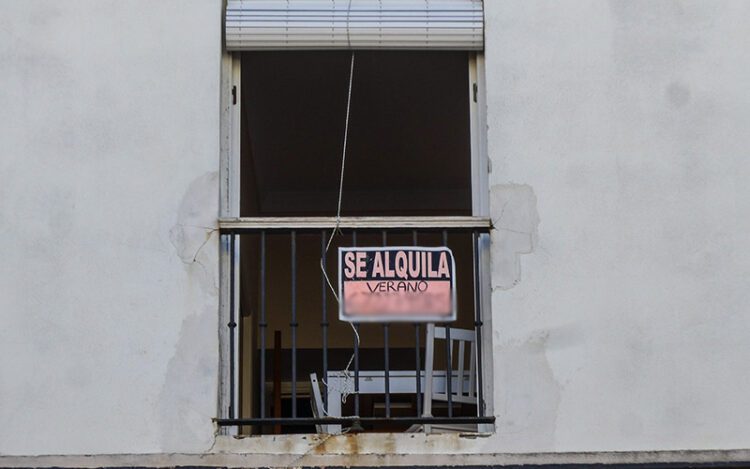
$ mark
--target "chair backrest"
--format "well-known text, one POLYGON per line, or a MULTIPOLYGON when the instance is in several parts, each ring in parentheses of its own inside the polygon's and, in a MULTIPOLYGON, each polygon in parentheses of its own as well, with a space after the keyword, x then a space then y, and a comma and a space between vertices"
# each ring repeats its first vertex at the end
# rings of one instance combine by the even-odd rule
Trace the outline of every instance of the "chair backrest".
MULTIPOLYGON (((448 341, 447 346, 446 369, 449 362, 451 366, 451 386, 450 393, 452 402, 477 404, 476 381, 476 338, 475 331, 464 329, 452 328, 448 331, 445 327, 437 327, 433 324, 428 324, 425 354, 424 416, 431 416, 432 406, 431 400, 448 401, 448 387, 446 378, 446 386, 442 389, 437 389, 434 385, 435 372, 434 368, 435 344, 438 340, 448 341), (469 356, 467 371, 466 364, 467 348, 469 356)), ((447 377, 447 369, 439 373, 447 377)))
MULTIPOLYGON (((320 389, 316 373, 310 373, 311 395, 311 403, 312 413, 315 418, 320 418, 324 417, 324 406, 320 389)), ((328 433, 327 424, 326 426, 320 425, 316 425, 316 429, 318 433, 328 433)))

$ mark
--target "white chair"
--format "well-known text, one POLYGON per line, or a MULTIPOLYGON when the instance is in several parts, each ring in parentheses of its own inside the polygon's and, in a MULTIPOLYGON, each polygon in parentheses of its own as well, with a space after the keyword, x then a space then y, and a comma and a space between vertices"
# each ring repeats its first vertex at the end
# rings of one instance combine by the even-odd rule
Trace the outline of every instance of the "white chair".
MULTIPOLYGON (((476 336, 474 330, 450 328, 450 341, 448 345, 449 355, 446 359, 446 364, 451 363, 450 397, 452 402, 463 403, 478 405, 476 385, 476 336), (465 355, 468 349, 469 356, 469 367, 467 372, 465 366, 465 355), (457 343, 457 354, 454 352, 457 343)), ((446 327, 437 327, 433 324, 428 324, 425 348, 425 375, 423 417, 432 417, 432 400, 448 402, 448 385, 443 392, 436 391, 433 385, 434 375, 434 367, 435 345, 436 340, 447 340, 446 327)), ((436 425, 424 425, 425 434, 437 431, 477 431, 477 424, 444 424, 436 425)), ((447 368, 445 372, 447 385, 447 368)))
MULTIPOLYGON (((325 417, 324 405, 316 373, 311 373, 310 376, 311 392, 310 397, 312 413, 315 418, 321 418, 325 417)), ((316 429, 317 433, 330 433, 329 425, 320 425, 316 424, 316 429)))

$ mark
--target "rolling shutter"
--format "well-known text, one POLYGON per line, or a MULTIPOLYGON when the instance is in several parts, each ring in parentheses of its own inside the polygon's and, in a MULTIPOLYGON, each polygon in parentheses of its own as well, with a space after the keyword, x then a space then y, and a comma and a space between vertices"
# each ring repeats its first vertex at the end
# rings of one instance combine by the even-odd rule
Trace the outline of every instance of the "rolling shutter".
POLYGON ((276 50, 289 49, 304 50, 327 49, 399 49, 482 50, 484 42, 483 0, 228 0, 225 19, 226 45, 227 50, 276 50))

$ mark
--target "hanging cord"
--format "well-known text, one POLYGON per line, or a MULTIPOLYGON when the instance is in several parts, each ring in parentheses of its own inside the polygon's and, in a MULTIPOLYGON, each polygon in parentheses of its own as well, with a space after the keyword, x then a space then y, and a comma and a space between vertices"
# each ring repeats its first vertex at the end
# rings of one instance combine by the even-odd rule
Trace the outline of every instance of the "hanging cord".
MULTIPOLYGON (((349 127, 353 77, 355 61, 355 53, 353 50, 351 55, 347 102, 344 134, 339 186, 337 208, 335 225, 328 240, 324 253, 320 260, 320 268, 329 287, 339 306, 341 301, 325 269, 323 259, 326 257, 335 235, 340 232, 340 226, 343 186, 344 179, 349 127)), ((345 403, 348 396, 350 393, 348 384, 351 378, 351 373, 349 370, 355 356, 353 352, 343 372, 345 379, 344 389, 340 390, 342 403, 345 403)), ((354 325, 350 322, 349 324, 355 335, 358 348, 360 344, 360 337, 358 332, 354 325)), ((325 376, 321 380, 328 389, 328 384, 325 376)))

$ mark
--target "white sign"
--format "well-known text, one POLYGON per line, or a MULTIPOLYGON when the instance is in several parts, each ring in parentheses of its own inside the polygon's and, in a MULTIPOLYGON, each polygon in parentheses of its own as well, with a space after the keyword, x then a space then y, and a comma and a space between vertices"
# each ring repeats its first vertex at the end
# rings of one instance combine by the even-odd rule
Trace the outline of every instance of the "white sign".
POLYGON ((348 247, 339 249, 339 296, 340 300, 339 319, 350 322, 392 322, 396 321, 419 322, 441 322, 454 321, 456 316, 455 263, 451 250, 446 247, 348 247))

